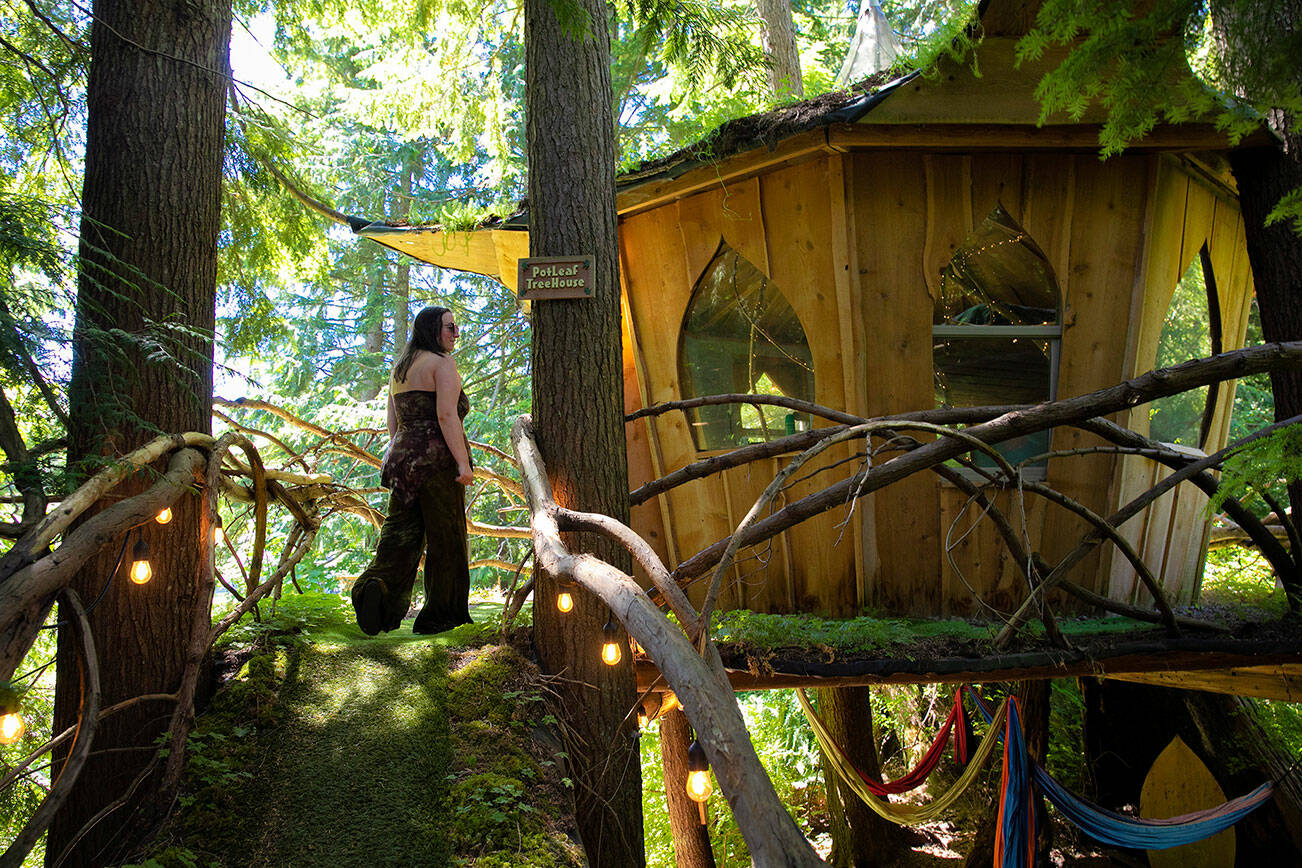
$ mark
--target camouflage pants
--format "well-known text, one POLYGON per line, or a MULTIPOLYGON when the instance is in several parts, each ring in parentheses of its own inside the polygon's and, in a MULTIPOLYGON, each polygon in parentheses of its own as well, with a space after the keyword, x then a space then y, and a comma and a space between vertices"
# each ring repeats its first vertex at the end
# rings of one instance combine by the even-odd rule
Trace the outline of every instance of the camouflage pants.
POLYGON ((412 627, 416 633, 437 633, 471 621, 468 611, 469 574, 468 569, 468 549, 464 508, 464 487, 456 482, 454 472, 440 472, 422 487, 415 501, 404 505, 395 503, 391 495, 388 514, 381 527, 374 560, 353 585, 352 594, 355 602, 362 588, 372 581, 381 582, 384 603, 383 630, 396 629, 410 606, 413 587, 422 552, 425 556, 424 604, 412 627))

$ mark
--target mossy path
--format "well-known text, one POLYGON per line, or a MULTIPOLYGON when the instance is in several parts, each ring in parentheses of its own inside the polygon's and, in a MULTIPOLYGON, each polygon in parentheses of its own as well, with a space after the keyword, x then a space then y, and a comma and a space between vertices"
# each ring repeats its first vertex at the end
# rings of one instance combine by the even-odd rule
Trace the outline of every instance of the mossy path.
MULTIPOLYGON (((556 819, 568 799, 553 761, 536 741, 544 706, 532 666, 508 646, 482 645, 487 632, 471 626, 434 637, 412 636, 409 623, 390 634, 368 638, 336 611, 307 623, 286 650, 255 656, 217 696, 192 736, 182 808, 144 861, 144 865, 267 866, 332 866, 566 865, 578 862, 565 822, 556 819)), ((491 621, 491 612, 471 612, 481 622, 491 621)))

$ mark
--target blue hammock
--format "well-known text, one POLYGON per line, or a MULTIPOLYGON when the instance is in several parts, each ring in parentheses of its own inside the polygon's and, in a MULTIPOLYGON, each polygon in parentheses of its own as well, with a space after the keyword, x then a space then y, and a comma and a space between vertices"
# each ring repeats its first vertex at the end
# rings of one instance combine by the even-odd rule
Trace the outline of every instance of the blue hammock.
MULTIPOLYGON (((1226 802, 1219 806, 1171 818, 1157 819, 1135 818, 1102 808, 1067 791, 1037 763, 1031 762, 1033 779, 1043 796, 1070 820, 1093 838, 1107 844, 1126 848, 1156 850, 1179 846, 1207 838, 1226 829, 1268 800, 1273 794, 1273 784, 1268 781, 1246 795, 1226 802)), ((978 710, 988 723, 994 718, 975 690, 968 688, 978 710)), ((1016 804, 1017 793, 1010 793, 1004 800, 1015 804, 1002 806, 1003 813, 1022 810, 1016 804)), ((1020 751, 1025 756, 1021 742, 1020 727, 1014 741, 1005 736, 1005 745, 1014 744, 1014 751, 1020 751)), ((1016 865, 1021 845, 1016 841, 1019 846, 1003 864, 1016 865)), ((1006 724, 1006 733, 1010 732, 1010 724, 1006 724)), ((1010 705, 1010 723, 1013 718, 1010 705)))

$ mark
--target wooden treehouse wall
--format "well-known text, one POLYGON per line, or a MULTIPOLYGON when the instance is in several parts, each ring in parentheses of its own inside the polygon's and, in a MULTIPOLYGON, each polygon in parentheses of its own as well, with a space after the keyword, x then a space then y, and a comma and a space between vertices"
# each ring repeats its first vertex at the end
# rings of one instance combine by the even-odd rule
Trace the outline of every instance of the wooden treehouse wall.
MULTIPOLYGON (((1063 302, 1063 337, 1056 395, 1062 399, 1109 385, 1151 366, 1162 318, 1184 261, 1183 236, 1208 238, 1230 277, 1222 289, 1226 348, 1242 344, 1246 260, 1236 211, 1193 181, 1174 161, 1154 156, 1125 156, 1101 163, 1094 154, 879 151, 819 155, 625 217, 620 226, 625 305, 625 388, 627 409, 680 399, 677 356, 680 330, 693 287, 723 241, 757 266, 786 295, 810 339, 817 402, 868 416, 932 407, 931 321, 941 268, 997 203, 1039 244, 1055 271, 1063 302)), ((722 605, 774 612, 807 611, 847 617, 866 608, 888 614, 979 615, 977 600, 1006 611, 1020 598, 1024 585, 988 520, 968 532, 976 513, 960 515, 966 496, 932 476, 916 475, 860 501, 852 515, 837 509, 790 530, 733 570, 722 605)), ((732 531, 781 464, 771 460, 688 484, 633 510, 633 522, 671 566, 732 531)), ((685 415, 675 412, 628 426, 631 485, 635 486, 698 459, 685 415)), ((1099 454, 1050 462, 1048 483, 1101 515, 1143 475, 1138 471, 1110 491, 1116 459, 1099 454)), ((1033 548, 1052 560, 1066 554, 1086 529, 1080 521, 1028 494, 1024 507, 1033 548)), ((1102 593, 1118 584, 1110 556, 1105 552, 1081 566, 1075 580, 1102 593)), ((1074 430, 1055 431, 1054 449, 1083 447, 1098 442, 1074 430)), ((847 472, 845 467, 794 486, 787 503, 847 472)), ((1006 494, 998 503, 1019 525, 1022 518, 1006 494)), ((821 467, 850 456, 847 448, 825 458, 821 467)))
MULTIPOLYGON (((1225 350, 1244 346, 1253 289, 1241 214, 1232 192, 1221 182, 1170 157, 1158 163, 1153 207, 1148 217, 1147 252, 1142 265, 1143 283, 1148 289, 1136 318, 1138 326, 1133 355, 1127 360, 1127 377, 1153 368, 1159 339, 1177 283, 1207 245, 1216 284, 1225 350)), ((1207 498, 1191 486, 1181 485, 1122 527, 1123 534, 1164 582, 1173 603, 1188 603, 1196 594, 1210 526, 1206 518, 1207 498)), ((1116 503, 1125 503, 1169 474, 1170 470, 1148 459, 1130 456, 1123 459, 1116 481, 1116 503)), ((1145 606, 1152 601, 1123 557, 1113 556, 1107 595, 1145 606)), ((1235 386, 1233 381, 1218 389, 1215 413, 1203 452, 1215 452, 1227 443, 1235 386)), ((1133 409, 1125 423, 1134 431, 1149 433, 1149 414, 1147 406, 1133 409)))

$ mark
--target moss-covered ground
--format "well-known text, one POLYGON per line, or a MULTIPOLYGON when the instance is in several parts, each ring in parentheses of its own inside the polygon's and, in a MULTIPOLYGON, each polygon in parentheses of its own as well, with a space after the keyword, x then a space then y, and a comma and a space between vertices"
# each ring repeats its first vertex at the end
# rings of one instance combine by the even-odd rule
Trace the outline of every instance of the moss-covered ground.
MULTIPOLYGON (((468 626, 435 637, 413 636, 409 627, 378 637, 365 637, 352 622, 346 602, 329 594, 289 600, 276 617, 238 632, 227 654, 245 661, 216 695, 191 736, 184 790, 176 814, 137 863, 148 866, 446 866, 559 866, 579 864, 580 850, 573 840, 572 803, 551 738, 545 686, 533 666, 512 647, 492 643, 488 627, 468 626)), ((471 614, 484 625, 492 624, 494 611, 486 605, 471 614)))

